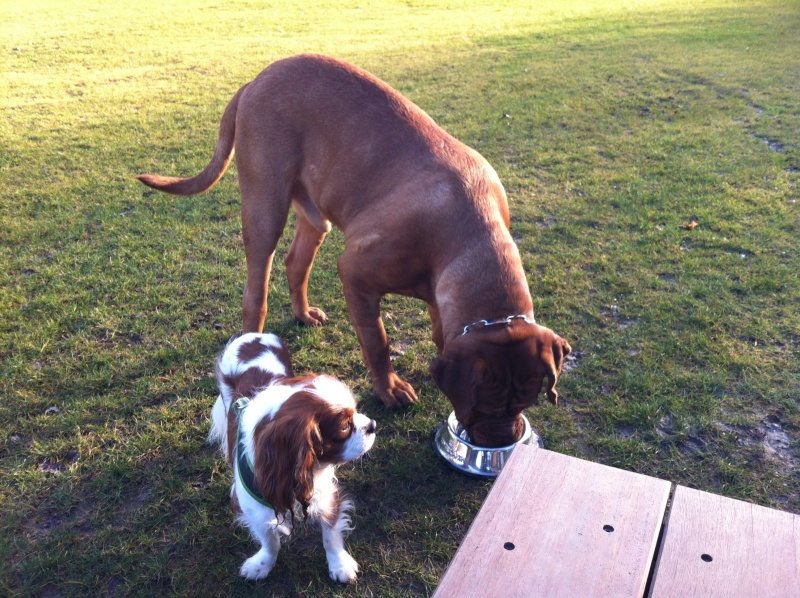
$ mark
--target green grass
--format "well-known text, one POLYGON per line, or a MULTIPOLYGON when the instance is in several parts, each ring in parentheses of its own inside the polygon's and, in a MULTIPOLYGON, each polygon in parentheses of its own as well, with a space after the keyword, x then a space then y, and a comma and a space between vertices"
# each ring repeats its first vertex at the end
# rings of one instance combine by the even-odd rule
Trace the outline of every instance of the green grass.
POLYGON ((254 546, 228 510, 229 471, 204 442, 215 391, 212 360, 239 326, 244 271, 235 168, 210 193, 186 199, 151 193, 132 178, 138 173, 193 174, 210 158, 222 110, 236 89, 277 58, 303 51, 331 53, 371 70, 421 105, 446 129, 488 157, 506 185, 512 208, 512 230, 523 256, 539 320, 570 340, 577 357, 559 384, 563 404, 529 409, 528 416, 553 450, 796 513, 800 511, 800 347, 800 207, 800 98, 800 4, 796 1, 662 0, 457 3, 442 1, 293 3, 99 2, 1 0, 0 13, 0 408, 0 594, 28 596, 212 595, 415 596, 431 593, 492 484, 459 477, 439 463, 430 449, 431 433, 450 410, 426 371, 435 351, 424 305, 401 298, 386 299, 387 327, 398 356, 395 363, 424 400, 406 413, 387 412, 372 394, 334 269, 343 236, 331 233, 312 273, 311 297, 332 319, 323 329, 299 329, 292 320, 285 278, 279 268, 273 277, 267 328, 288 341, 299 369, 335 373, 353 387, 367 413, 379 420, 379 441, 366 460, 342 469, 341 482, 357 503, 356 529, 348 542, 364 573, 355 587, 339 588, 328 580, 318 532, 295 533, 266 582, 244 582, 236 572, 254 546))

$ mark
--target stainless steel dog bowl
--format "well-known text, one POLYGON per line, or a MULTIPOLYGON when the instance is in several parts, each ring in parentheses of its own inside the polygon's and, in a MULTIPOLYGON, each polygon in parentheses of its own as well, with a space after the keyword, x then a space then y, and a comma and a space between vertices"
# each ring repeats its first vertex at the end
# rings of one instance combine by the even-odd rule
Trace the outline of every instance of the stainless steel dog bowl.
POLYGON ((445 422, 440 423, 435 432, 433 443, 435 451, 446 463, 457 471, 468 476, 483 478, 493 478, 499 474, 516 445, 521 444, 536 444, 542 449, 543 441, 536 431, 532 429, 527 419, 523 414, 525 428, 522 437, 517 442, 510 446, 494 448, 481 447, 471 443, 466 431, 457 420, 453 411, 445 422))

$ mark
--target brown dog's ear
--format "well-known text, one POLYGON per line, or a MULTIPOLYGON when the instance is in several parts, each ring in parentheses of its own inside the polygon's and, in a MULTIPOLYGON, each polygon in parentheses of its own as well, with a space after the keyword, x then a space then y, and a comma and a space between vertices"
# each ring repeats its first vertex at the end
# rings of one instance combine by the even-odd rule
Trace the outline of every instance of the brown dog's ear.
POLYGON ((322 450, 322 439, 316 418, 303 408, 293 409, 289 405, 291 398, 266 425, 257 427, 254 436, 255 459, 254 472, 256 486, 266 501, 272 505, 278 514, 288 511, 293 514, 294 501, 300 502, 305 517, 313 492, 313 469, 322 450))
POLYGON ((455 366, 454 361, 451 356, 443 354, 432 362, 429 367, 429 371, 436 385, 442 393, 449 398, 453 391, 454 383, 454 377, 452 373, 455 366))
POLYGON ((482 359, 474 355, 463 355, 457 351, 446 351, 431 363, 429 370, 437 386, 452 404, 461 423, 466 423, 460 418, 465 418, 471 409, 474 402, 474 388, 484 380, 488 366, 482 359))
POLYGON ((447 373, 451 366, 451 358, 444 356, 442 356, 435 359, 429 366, 429 371, 439 389, 446 395, 445 385, 449 386, 449 381, 450 377, 447 373))
POLYGON ((556 335, 555 336, 551 345, 552 355, 552 360, 548 360, 547 365, 547 374, 548 381, 546 390, 548 399, 554 405, 558 405, 558 394, 555 387, 564 362, 565 357, 571 353, 572 349, 566 340, 556 335))

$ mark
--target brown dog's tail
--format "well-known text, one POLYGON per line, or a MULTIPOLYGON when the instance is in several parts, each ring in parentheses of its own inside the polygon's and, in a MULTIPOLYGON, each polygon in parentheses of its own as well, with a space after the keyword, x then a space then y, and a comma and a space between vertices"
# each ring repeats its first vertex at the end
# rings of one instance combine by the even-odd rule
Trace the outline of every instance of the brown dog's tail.
POLYGON ((203 171, 194 177, 184 178, 147 174, 139 175, 135 177, 147 186, 175 195, 193 195, 207 191, 223 176, 229 164, 234 152, 235 124, 240 97, 247 84, 239 89, 227 106, 222 117, 217 145, 211 161, 203 171))

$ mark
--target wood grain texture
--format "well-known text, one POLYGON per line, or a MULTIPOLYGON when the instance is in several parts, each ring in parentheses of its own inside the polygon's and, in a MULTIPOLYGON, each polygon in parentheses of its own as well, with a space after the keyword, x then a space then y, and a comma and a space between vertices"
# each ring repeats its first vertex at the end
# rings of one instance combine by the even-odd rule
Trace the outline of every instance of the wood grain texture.
POLYGON ((515 450, 492 489, 434 594, 435 598, 502 597, 507 598, 541 596, 549 598, 603 596, 640 597, 644 591, 671 486, 668 482, 570 457, 521 444, 515 450), (603 526, 613 526, 613 531, 605 531, 603 526))
POLYGON ((691 597, 758 598, 800 598, 800 516, 712 494, 678 486, 674 496, 650 594, 654 598, 691 597))

